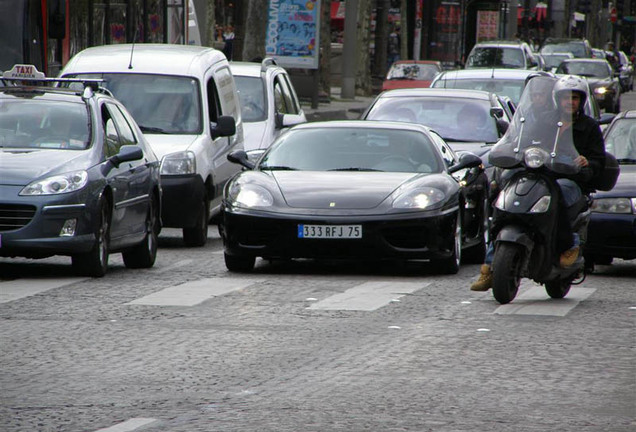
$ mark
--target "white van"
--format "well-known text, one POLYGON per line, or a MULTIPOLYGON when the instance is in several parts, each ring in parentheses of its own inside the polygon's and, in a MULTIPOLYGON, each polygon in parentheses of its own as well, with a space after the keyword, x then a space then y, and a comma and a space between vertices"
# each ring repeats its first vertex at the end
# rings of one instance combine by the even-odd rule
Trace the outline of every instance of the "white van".
POLYGON ((244 148, 243 131, 239 102, 234 80, 226 57, 219 51, 208 47, 160 44, 125 44, 100 46, 86 49, 74 56, 60 73, 62 77, 87 77, 104 79, 102 85, 111 91, 130 111, 157 155, 161 160, 161 179, 163 194, 162 218, 163 226, 182 228, 184 241, 189 246, 201 246, 206 243, 208 220, 219 212, 223 186, 241 167, 227 160, 227 153, 244 148))

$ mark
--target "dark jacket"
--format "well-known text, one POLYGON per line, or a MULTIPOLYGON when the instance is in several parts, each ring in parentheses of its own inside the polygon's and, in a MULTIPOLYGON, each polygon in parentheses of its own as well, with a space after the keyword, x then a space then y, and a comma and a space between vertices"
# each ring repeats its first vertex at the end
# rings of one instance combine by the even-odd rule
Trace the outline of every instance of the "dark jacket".
POLYGON ((590 184, 601 175, 605 164, 605 149, 603 137, 598 122, 594 119, 580 112, 572 126, 572 133, 574 144, 579 154, 585 157, 589 162, 589 167, 583 167, 578 175, 572 178, 584 189, 590 189, 590 184))

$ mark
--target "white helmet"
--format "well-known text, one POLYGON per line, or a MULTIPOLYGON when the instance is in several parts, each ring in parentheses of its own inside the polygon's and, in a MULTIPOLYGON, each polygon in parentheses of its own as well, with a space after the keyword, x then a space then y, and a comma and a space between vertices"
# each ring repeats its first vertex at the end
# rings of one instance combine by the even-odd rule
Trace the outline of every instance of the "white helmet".
POLYGON ((580 108, 581 112, 586 102, 588 86, 583 78, 573 75, 566 75, 559 79, 555 84, 553 90, 553 95, 554 101, 558 107, 558 102, 560 95, 566 92, 578 92, 581 99, 580 108))

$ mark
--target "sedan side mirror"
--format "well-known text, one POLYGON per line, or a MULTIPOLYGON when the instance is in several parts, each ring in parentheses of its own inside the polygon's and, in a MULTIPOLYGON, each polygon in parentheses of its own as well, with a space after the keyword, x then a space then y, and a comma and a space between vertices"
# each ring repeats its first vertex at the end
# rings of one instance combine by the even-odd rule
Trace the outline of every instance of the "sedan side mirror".
POLYGON ((118 153, 108 159, 115 167, 119 167, 121 163, 129 161, 139 160, 143 158, 143 151, 139 146, 135 145, 122 145, 118 153))

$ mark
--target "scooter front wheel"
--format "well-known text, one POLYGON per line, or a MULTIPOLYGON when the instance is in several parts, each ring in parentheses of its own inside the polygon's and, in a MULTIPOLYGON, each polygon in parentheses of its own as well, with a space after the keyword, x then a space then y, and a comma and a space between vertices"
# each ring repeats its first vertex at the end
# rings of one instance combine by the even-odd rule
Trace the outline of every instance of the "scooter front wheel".
POLYGON ((556 299, 561 299, 565 297, 568 293, 571 287, 572 278, 563 279, 547 282, 545 284, 545 288, 547 293, 551 298, 556 299))
POLYGON ((498 245, 493 258, 493 294, 495 299, 501 304, 506 304, 512 301, 517 294, 521 279, 521 268, 524 251, 522 246, 509 243, 502 243, 498 245))

